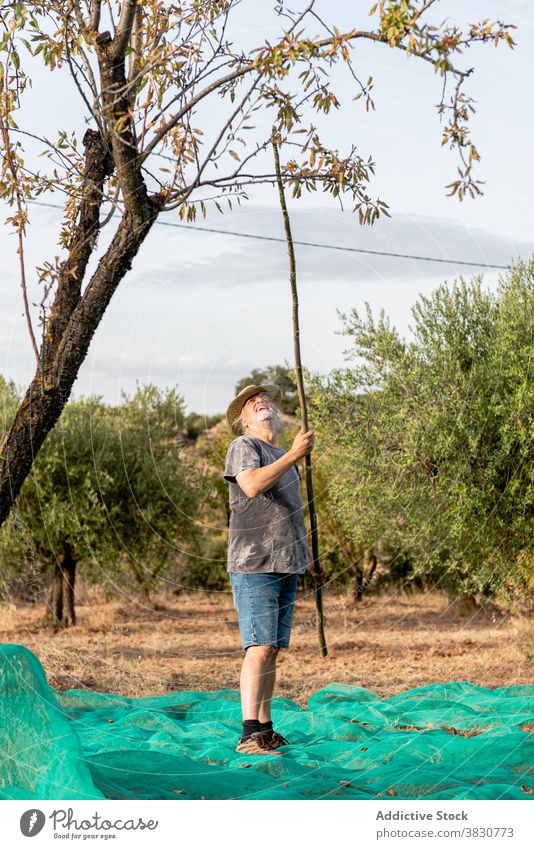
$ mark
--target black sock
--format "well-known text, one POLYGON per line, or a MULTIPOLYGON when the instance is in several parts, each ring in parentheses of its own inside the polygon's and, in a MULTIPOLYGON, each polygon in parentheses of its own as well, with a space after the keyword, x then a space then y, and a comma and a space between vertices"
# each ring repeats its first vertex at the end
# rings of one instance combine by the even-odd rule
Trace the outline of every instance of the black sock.
POLYGON ((244 720, 242 724, 243 728, 242 737, 246 738, 247 737, 251 736, 252 733, 257 733, 260 729, 260 724, 258 720, 244 720))
POLYGON ((272 721, 268 721, 270 722, 259 723, 259 728, 260 732, 265 733, 267 737, 271 737, 273 732, 273 725, 272 721))

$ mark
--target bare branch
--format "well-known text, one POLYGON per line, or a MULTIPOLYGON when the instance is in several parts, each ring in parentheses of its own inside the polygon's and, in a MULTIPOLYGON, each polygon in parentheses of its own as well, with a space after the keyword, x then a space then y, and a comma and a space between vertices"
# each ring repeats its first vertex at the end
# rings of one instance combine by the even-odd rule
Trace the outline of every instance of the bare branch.
POLYGON ((188 82, 186 86, 180 90, 180 92, 172 97, 156 114, 153 118, 154 123, 175 103, 180 100, 193 88, 201 81, 219 71, 231 62, 232 62, 232 59, 228 58, 225 60, 220 62, 217 66, 213 67, 208 71, 206 70, 209 64, 208 62, 198 76, 188 82))
POLYGON ((89 58, 81 45, 78 45, 78 51, 83 60, 83 64, 87 73, 83 73, 82 69, 79 70, 83 75, 86 82, 90 88, 96 104, 99 102, 99 92, 97 84, 89 58))
POLYGON ((117 58, 124 55, 126 48, 129 43, 136 12, 137 4, 137 0, 123 0, 120 17, 116 30, 112 48, 114 57, 117 58))
MULTIPOLYGON (((74 68, 74 64, 67 41, 67 37, 65 35, 65 53, 70 72, 76 87, 89 112, 92 116, 100 131, 104 133, 100 115, 91 105, 78 79, 76 72, 74 68)), ((81 72, 86 80, 85 75, 81 72)))
MULTIPOLYGON (((83 18, 82 11, 78 3, 74 2, 71 7, 74 13, 80 32, 85 32, 85 26, 83 18)), ((65 41, 67 38, 67 27, 65 27, 65 41)))
POLYGON ((414 23, 433 5, 440 0, 426 0, 422 5, 419 10, 416 11, 412 19, 412 23, 414 23))
POLYGON ((142 5, 138 5, 136 11, 133 28, 132 38, 133 42, 133 49, 130 55, 130 65, 127 82, 129 88, 133 86, 137 78, 141 79, 146 70, 139 73, 139 61, 142 51, 142 22, 143 12, 142 5))
POLYGON ((38 369, 41 365, 39 351, 34 333, 28 299, 24 255, 24 244, 25 226, 27 218, 24 200, 24 194, 18 172, 17 162, 12 149, 9 133, 9 108, 6 108, 6 121, 4 115, 0 113, 0 130, 4 146, 4 160, 11 174, 17 211, 17 215, 12 217, 11 221, 17 229, 18 237, 18 250, 21 281, 21 286, 23 294, 24 311, 29 334, 36 360, 38 369))
MULTIPOLYGON (((197 104, 215 90, 230 82, 234 81, 258 68, 256 62, 250 62, 243 66, 210 84, 193 97, 171 118, 160 128, 146 148, 141 158, 143 162, 172 128, 179 122, 181 118, 197 104)), ((344 37, 348 40, 360 38, 367 38, 374 41, 387 44, 387 37, 373 32, 361 32, 353 31, 344 37)), ((318 48, 331 45, 334 39, 326 38, 321 40, 307 43, 313 43, 314 47, 318 48)), ((433 64, 431 57, 421 56, 425 59, 433 64)))
MULTIPOLYGON (((38 367, 41 365, 40 357, 32 322, 28 298, 24 254, 24 242, 25 228, 21 220, 25 214, 20 190, 17 188, 16 194, 18 215, 20 222, 18 226, 18 249, 21 284, 23 296, 24 311, 29 334, 38 367)), ((1 120, 0 127, 4 141, 6 152, 6 156, 14 181, 18 182, 16 171, 11 154, 10 145, 7 128, 1 120)))
POLYGON ((257 74, 256 78, 246 94, 223 126, 215 141, 206 155, 202 164, 199 169, 195 178, 186 191, 181 197, 181 202, 185 201, 197 186, 201 176, 209 162, 213 154, 225 133, 256 87, 261 78, 261 74, 257 74))
POLYGON ((190 99, 187 104, 174 115, 155 135, 150 143, 146 148, 141 157, 142 163, 173 127, 177 125, 181 118, 209 94, 226 83, 237 79, 249 73, 254 69, 254 64, 250 63, 242 68, 227 75, 215 81, 190 99))
POLYGON ((109 199, 111 205, 111 209, 103 220, 99 224, 99 230, 104 228, 119 210, 118 200, 120 193, 120 186, 117 186, 114 197, 109 199))
MULTIPOLYGON (((198 103, 213 91, 229 82, 233 81, 255 69, 256 65, 254 61, 222 78, 221 78, 208 86, 196 95, 181 109, 157 132, 152 140, 145 150, 142 157, 142 161, 144 161, 172 128, 178 123, 180 119, 198 103)), ((284 38, 291 33, 313 7, 315 0, 311 0, 308 4, 295 20, 292 25, 285 34, 284 38)), ((324 41, 330 43, 332 39, 324 41)))
POLYGON ((101 6, 101 0, 91 0, 90 10, 90 18, 89 23, 91 31, 98 31, 100 22, 101 6))

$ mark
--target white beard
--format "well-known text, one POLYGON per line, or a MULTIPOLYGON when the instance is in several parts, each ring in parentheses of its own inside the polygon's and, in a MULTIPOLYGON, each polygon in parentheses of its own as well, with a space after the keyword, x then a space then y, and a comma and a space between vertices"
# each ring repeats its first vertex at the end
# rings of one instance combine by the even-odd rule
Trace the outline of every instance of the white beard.
POLYGON ((253 421, 253 425, 257 426, 261 426, 265 422, 269 422, 274 428, 278 423, 278 413, 276 407, 268 408, 265 407, 260 409, 257 413, 255 412, 252 417, 253 421))

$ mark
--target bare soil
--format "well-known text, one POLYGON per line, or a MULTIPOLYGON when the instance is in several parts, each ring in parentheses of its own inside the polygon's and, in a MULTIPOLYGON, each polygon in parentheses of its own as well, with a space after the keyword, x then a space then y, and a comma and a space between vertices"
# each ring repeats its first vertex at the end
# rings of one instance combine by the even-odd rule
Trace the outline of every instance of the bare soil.
MULTIPOLYGON (((466 614, 437 593, 407 595, 395 593, 366 597, 356 605, 348 594, 325 593, 326 628, 330 656, 321 658, 316 637, 313 595, 299 595, 290 650, 280 653, 276 695, 289 697, 303 706, 311 693, 335 681, 368 688, 384 697, 428 684, 451 681, 464 681, 490 688, 534 683, 534 632, 531 623, 485 607, 466 614)), ((238 689, 242 654, 237 620, 230 593, 198 592, 162 598, 151 607, 125 597, 124 601, 105 602, 92 597, 78 607, 78 625, 67 629, 55 629, 44 623, 42 606, 27 604, 0 607, 0 643, 22 643, 41 660, 51 685, 59 690, 81 688, 130 696, 158 695, 180 690, 238 689)))

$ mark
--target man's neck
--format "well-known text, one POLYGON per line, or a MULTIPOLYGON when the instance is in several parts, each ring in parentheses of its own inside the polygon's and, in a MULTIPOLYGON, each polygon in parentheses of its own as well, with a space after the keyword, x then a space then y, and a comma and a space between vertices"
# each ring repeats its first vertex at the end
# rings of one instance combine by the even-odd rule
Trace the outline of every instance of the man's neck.
POLYGON ((244 435, 256 437, 269 444, 276 445, 277 437, 277 432, 267 421, 263 427, 259 426, 254 428, 248 426, 244 435))

